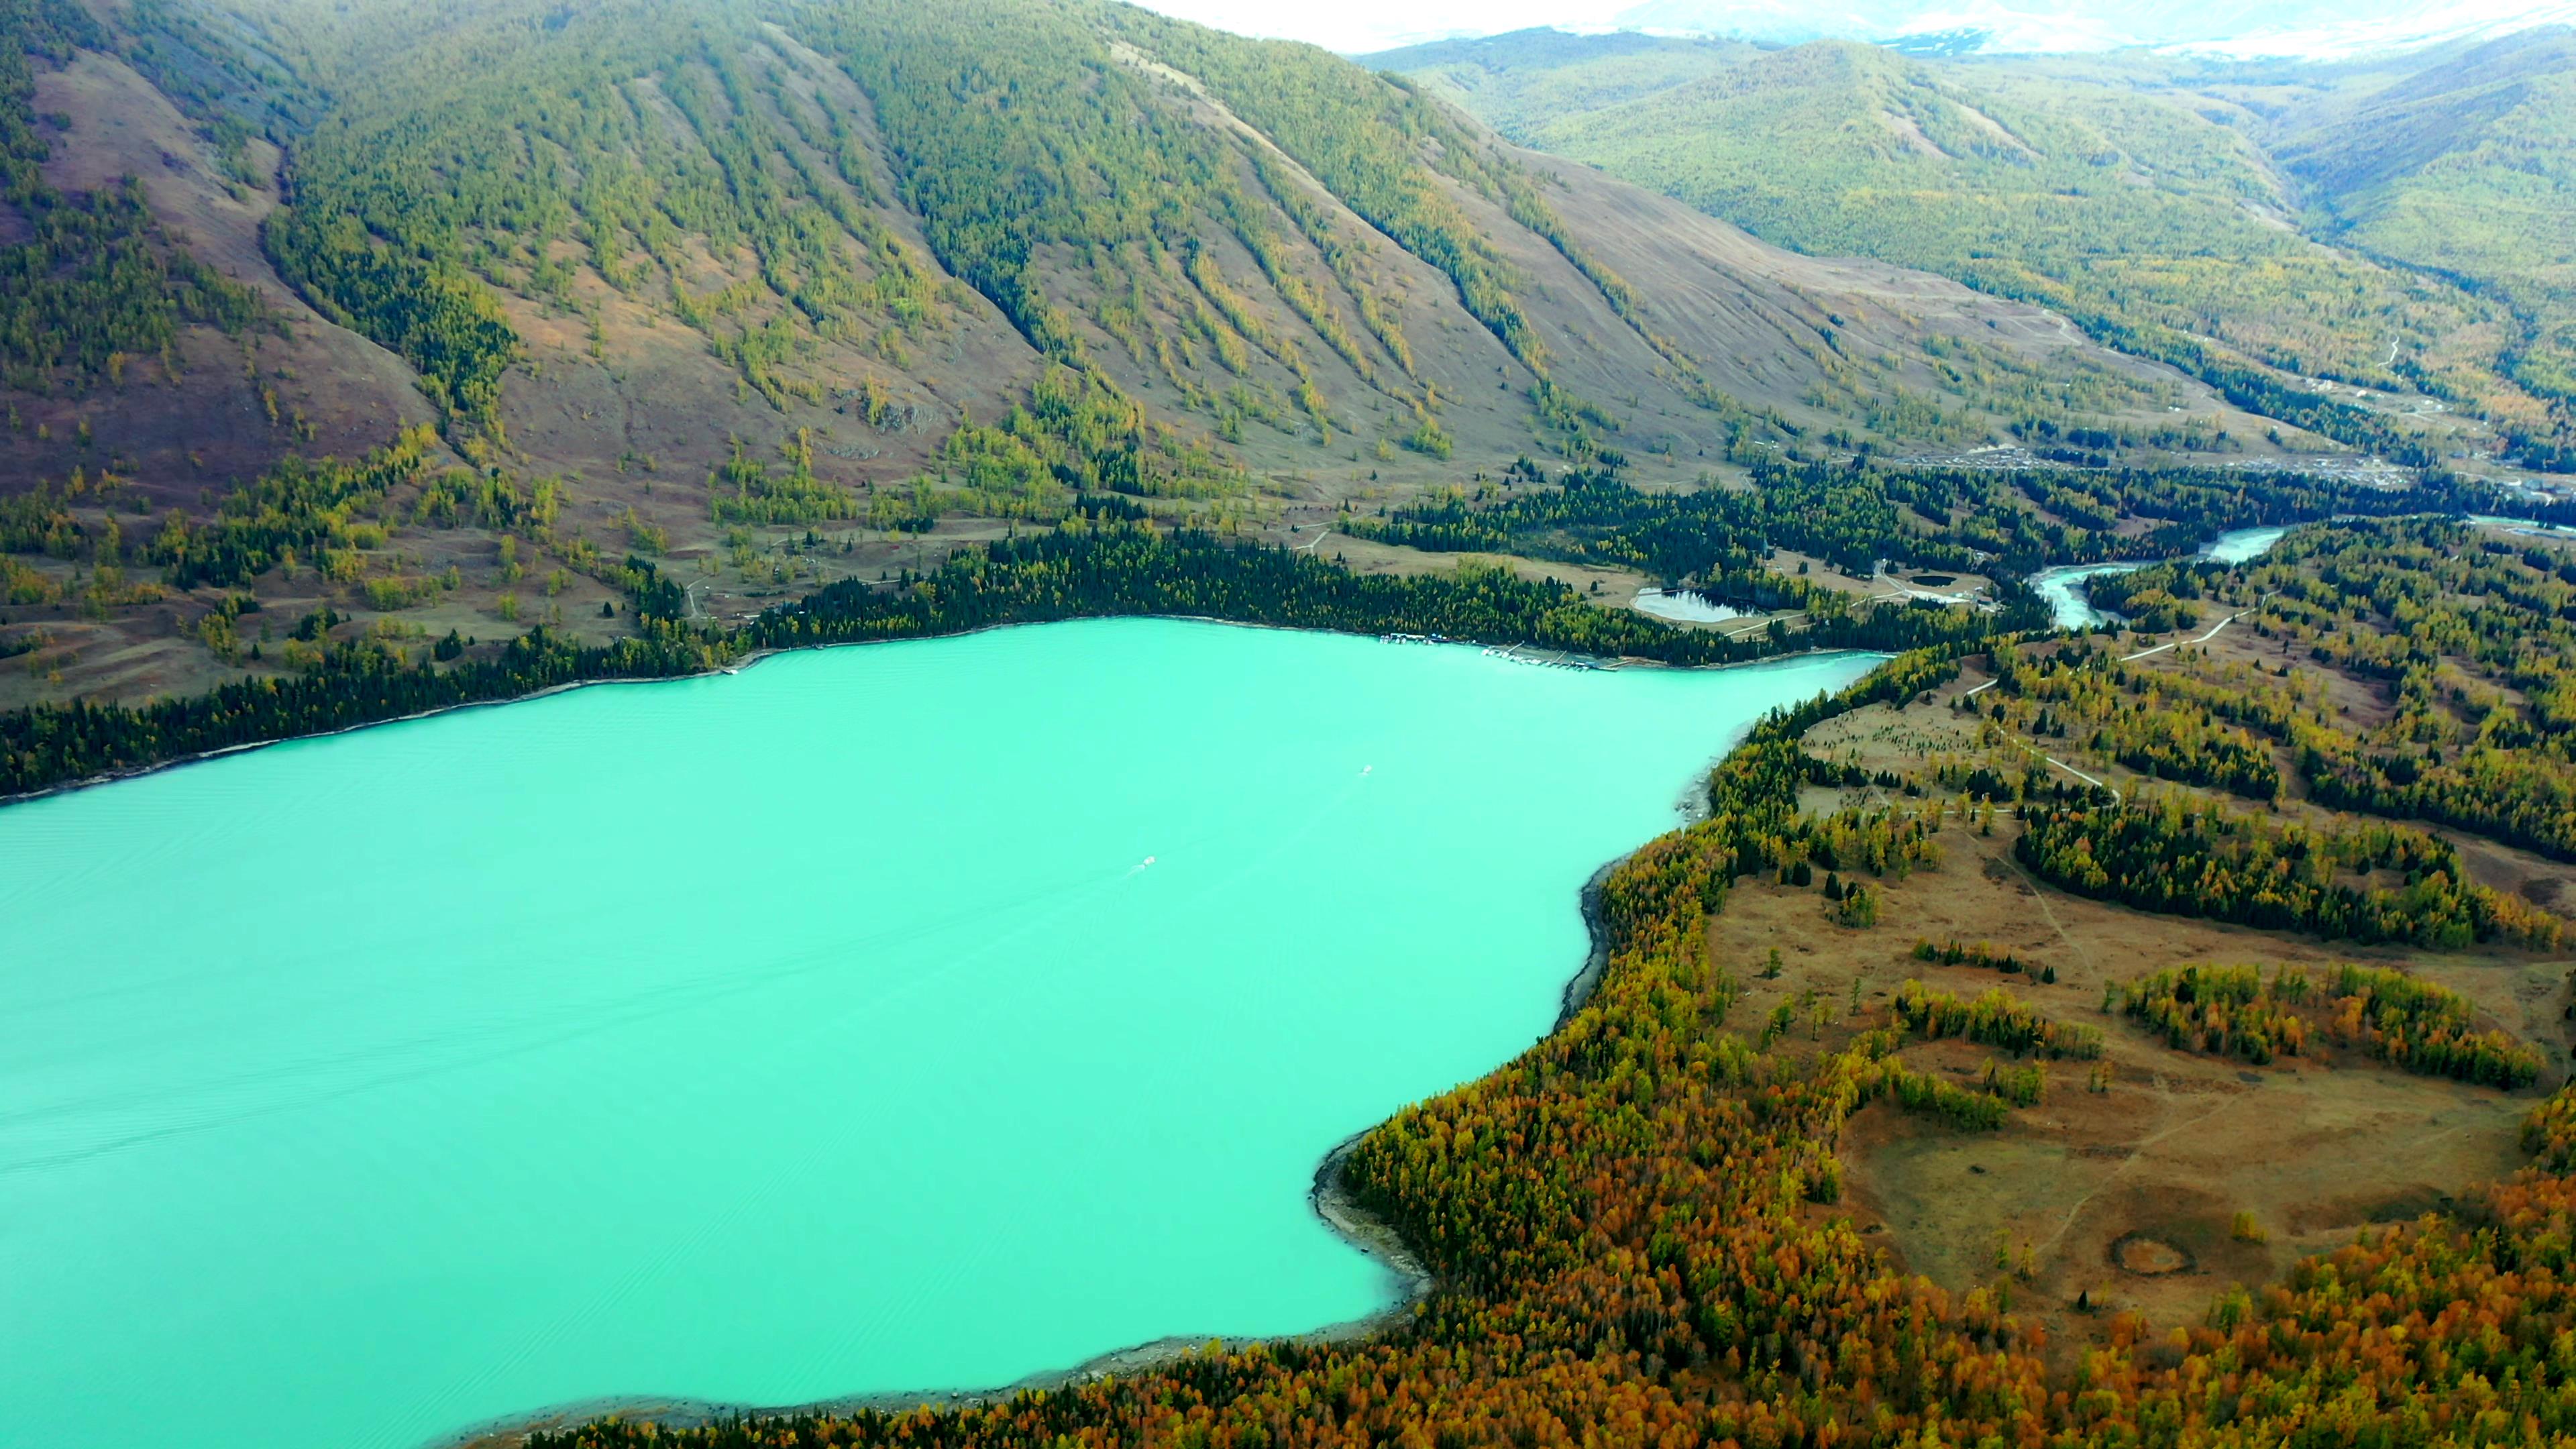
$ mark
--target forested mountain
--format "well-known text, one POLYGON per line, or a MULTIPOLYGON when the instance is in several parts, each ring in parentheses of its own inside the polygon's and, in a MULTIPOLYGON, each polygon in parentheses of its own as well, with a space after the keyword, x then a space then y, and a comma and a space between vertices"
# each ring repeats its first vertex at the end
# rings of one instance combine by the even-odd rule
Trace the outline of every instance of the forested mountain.
POLYGON ((2570 466, 2564 333, 2576 315, 2565 294, 2568 121, 2560 98, 2576 80, 2562 30, 2542 28, 2490 43, 2331 66, 2131 51, 2104 56, 1938 60, 1840 41, 1769 50, 1716 42, 1540 33, 1395 51, 1381 57, 1526 143, 1598 165, 1804 252, 1868 255, 1949 274, 1985 291, 2060 307, 2100 336, 2231 389, 2267 383, 2267 411, 2296 412, 2291 393, 2355 404, 2442 454, 2496 453, 2531 468, 2570 466))
POLYGON ((535 622, 611 636, 629 554, 682 560, 712 613, 797 583, 924 563, 942 540, 1055 522, 1094 492, 1238 532, 1505 471, 1606 463, 1678 487, 1782 445, 1956 453, 2021 437, 2077 436, 2124 456, 2262 456, 2336 444, 2256 420, 2183 377, 2100 346, 2045 311, 1890 267, 1802 258, 1651 193, 1510 145, 1440 100, 1309 47, 1246 40, 1101 0, 710 0, 694 5, 506 0, 359 8, 300 0, 10 0, 4 93, 13 181, 0 226, 14 288, 0 330, 8 418, 0 475, 21 631, 6 696, 135 695, 275 662, 199 644, 233 594, 414 636, 509 637, 535 622), (166 575, 184 536, 287 457, 357 459, 424 425, 402 482, 326 496, 268 573, 166 575))

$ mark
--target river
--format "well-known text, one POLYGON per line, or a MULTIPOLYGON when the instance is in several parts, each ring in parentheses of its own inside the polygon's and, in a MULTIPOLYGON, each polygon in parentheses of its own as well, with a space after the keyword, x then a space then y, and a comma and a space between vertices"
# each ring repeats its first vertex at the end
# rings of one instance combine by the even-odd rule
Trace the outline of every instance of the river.
MULTIPOLYGON (((2057 627, 2069 629, 2093 627, 2113 622, 2112 617, 2092 607, 2085 589, 2089 579, 2135 571, 2162 560, 2141 560, 2052 568, 2030 577, 2030 585, 2049 605, 2057 627)), ((2279 525, 2225 532, 2201 548, 2195 556, 2230 565, 2241 564, 2268 552, 2289 530, 2279 525)))

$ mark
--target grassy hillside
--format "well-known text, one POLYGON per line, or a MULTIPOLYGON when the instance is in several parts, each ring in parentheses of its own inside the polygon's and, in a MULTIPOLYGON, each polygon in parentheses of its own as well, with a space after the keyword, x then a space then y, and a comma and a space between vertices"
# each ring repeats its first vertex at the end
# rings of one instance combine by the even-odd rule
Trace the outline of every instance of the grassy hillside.
MULTIPOLYGON (((2313 195, 2326 233, 2374 253, 2452 274, 2488 289, 2522 316, 2527 335, 2505 360, 2510 373, 2527 388, 2564 401, 2576 397, 2576 142, 2576 32, 2554 27, 2483 45, 2350 96, 2335 96, 2283 118, 2272 145, 2286 167, 2313 195)), ((2576 440, 2562 416, 2549 445, 2564 465, 2576 468, 2576 440)))
POLYGON ((1530 143, 1538 127, 1553 118, 1620 105, 1702 79, 1764 54, 1760 47, 1734 40, 1652 36, 1629 31, 1581 37, 1545 27, 1488 37, 1438 42, 1376 53, 1363 58, 1373 68, 1417 78, 1439 92, 1467 98, 1466 109, 1508 137, 1530 143))
MULTIPOLYGON (((2434 453, 2461 445, 2447 422, 2428 425, 2403 415, 2438 411, 2384 396, 2422 391, 2478 410, 2519 442, 2547 432, 2546 406, 2521 384, 2546 374, 2517 364, 2519 327, 2510 301, 2320 242, 2301 229, 2308 188, 2263 147, 2264 115, 2218 96, 2261 89, 2252 73, 2149 58, 2099 61, 1942 63, 1839 42, 1761 53, 1684 42, 1560 36, 1393 52, 1391 59, 1515 137, 1663 191, 1803 252, 1868 255, 1942 272, 1994 293, 2063 307, 2104 339, 2188 369, 2287 415, 2331 397, 2377 418, 2310 418, 2360 443, 2434 453)), ((2442 265, 2422 233, 2469 238, 2494 229, 2425 216, 2407 241, 2396 201, 2380 200, 2383 223, 2337 227, 2369 252, 2419 265, 2442 265)))

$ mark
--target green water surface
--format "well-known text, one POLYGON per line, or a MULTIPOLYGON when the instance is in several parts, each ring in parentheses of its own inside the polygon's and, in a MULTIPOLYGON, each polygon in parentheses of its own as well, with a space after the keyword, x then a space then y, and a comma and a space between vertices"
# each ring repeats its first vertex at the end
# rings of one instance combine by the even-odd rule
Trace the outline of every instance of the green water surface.
POLYGON ((1132 619, 788 655, 726 678, 602 688, 281 746, 0 811, 0 1441, 37 1446, 152 1440, 212 1449, 404 1449, 498 1416, 621 1394, 779 1405, 856 1391, 997 1385, 1161 1335, 1291 1333, 1371 1313, 1396 1285, 1313 1217, 1306 1191, 1320 1155, 1407 1102, 1484 1073, 1546 1031, 1585 948, 1577 888, 1598 865, 1670 827, 1692 778, 1767 708, 1852 681, 1873 661, 1849 655, 1720 672, 1554 670, 1446 646, 1132 619))

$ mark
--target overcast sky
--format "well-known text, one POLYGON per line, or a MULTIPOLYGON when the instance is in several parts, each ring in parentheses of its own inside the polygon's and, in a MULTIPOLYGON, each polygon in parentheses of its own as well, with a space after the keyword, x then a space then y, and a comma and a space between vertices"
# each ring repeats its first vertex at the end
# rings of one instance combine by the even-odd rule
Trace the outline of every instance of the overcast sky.
POLYGON ((1634 0, 1142 0, 1150 9, 1244 34, 1304 40, 1350 54, 1459 34, 1488 34, 1542 24, 1601 25, 1634 0))

